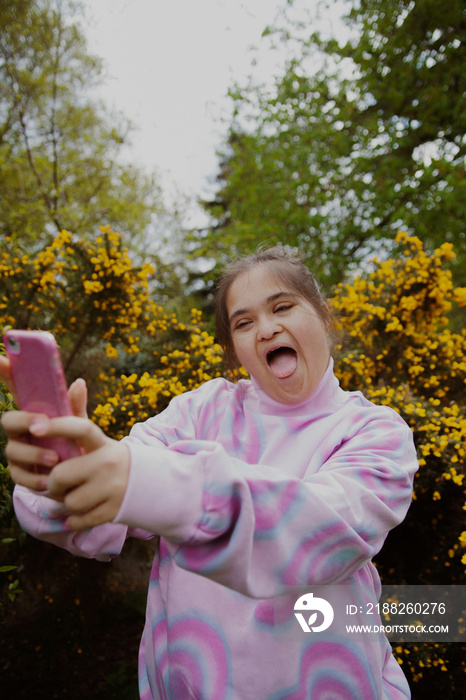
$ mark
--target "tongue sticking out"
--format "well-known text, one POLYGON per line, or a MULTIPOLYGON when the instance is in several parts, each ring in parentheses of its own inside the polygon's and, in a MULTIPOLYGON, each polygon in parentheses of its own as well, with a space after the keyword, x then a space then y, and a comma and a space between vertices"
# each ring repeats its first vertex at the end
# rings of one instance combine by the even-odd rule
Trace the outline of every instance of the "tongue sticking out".
POLYGON ((295 371, 297 364, 297 354, 293 349, 285 347, 281 347, 269 353, 267 360, 269 368, 274 376, 281 379, 289 377, 295 371))

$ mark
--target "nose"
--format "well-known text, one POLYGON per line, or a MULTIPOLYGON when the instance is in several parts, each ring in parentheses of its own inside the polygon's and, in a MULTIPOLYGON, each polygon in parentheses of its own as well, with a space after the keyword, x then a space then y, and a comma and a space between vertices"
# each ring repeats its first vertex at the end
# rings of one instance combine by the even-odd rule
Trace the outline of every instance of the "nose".
POLYGON ((261 318, 258 325, 258 340, 269 340, 275 335, 281 332, 282 328, 276 317, 273 315, 270 316, 268 315, 261 318))

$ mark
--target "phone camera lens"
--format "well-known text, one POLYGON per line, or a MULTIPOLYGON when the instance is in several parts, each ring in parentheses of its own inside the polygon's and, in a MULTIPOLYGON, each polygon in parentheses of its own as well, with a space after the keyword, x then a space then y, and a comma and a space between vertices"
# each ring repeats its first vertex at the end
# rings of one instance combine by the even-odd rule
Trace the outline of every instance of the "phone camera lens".
POLYGON ((20 349, 20 345, 19 341, 16 337, 12 336, 8 336, 7 341, 8 347, 10 352, 15 353, 19 353, 20 349))

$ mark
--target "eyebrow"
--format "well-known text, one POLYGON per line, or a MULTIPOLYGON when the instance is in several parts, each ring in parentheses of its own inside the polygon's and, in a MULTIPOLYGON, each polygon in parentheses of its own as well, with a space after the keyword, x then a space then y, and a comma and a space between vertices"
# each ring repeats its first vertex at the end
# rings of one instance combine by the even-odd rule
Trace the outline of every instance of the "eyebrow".
MULTIPOLYGON (((283 297, 294 298, 298 298, 299 296, 298 294, 291 292, 278 292, 271 295, 265 299, 265 304, 267 305, 283 297)), ((244 309, 239 309, 233 312, 229 319, 230 325, 234 319, 239 316, 250 313, 250 308, 242 308, 244 309)))

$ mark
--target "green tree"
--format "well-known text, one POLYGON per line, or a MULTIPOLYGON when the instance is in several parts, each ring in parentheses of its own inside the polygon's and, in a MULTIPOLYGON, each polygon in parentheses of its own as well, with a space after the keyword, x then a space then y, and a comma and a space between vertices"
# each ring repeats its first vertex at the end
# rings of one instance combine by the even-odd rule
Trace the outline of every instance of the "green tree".
POLYGON ((153 214, 161 208, 160 192, 154 178, 118 160, 123 146, 127 142, 130 127, 122 117, 108 114, 94 94, 102 74, 102 61, 88 53, 85 40, 79 25, 80 6, 70 0, 22 0, 12 3, 1 0, 0 18, 0 229, 4 235, 33 241, 45 233, 56 233, 64 229, 91 233, 101 225, 110 225, 115 229, 128 231, 135 242, 139 242, 153 214))
POLYGON ((248 252, 262 242, 281 242, 298 247, 321 278, 332 285, 374 252, 393 251, 397 229, 415 231, 431 250, 446 241, 454 243, 457 256, 453 265, 458 282, 464 277, 466 246, 464 219, 466 204, 465 156, 466 90, 464 72, 466 45, 466 9, 463 0, 447 0, 441 4, 431 0, 347 0, 346 23, 351 37, 343 44, 308 30, 316 24, 309 21, 301 28, 295 23, 280 35, 295 54, 271 90, 255 85, 231 90, 234 114, 220 166, 218 191, 213 200, 204 204, 214 220, 210 230, 196 233, 190 243, 199 255, 209 255, 220 265, 229 254, 248 252))

